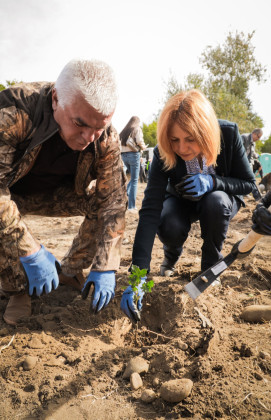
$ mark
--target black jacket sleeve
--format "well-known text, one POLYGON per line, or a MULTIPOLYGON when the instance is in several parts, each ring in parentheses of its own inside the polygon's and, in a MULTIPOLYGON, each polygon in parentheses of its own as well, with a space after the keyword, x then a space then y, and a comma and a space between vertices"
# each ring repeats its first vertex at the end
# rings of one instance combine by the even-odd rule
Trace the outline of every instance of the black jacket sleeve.
POLYGON ((238 128, 237 124, 231 122, 220 120, 220 124, 222 136, 221 141, 221 151, 217 159, 216 175, 214 177, 215 183, 214 190, 224 191, 231 195, 240 196, 249 194, 255 187, 255 178, 252 170, 249 164, 246 153, 238 128))
POLYGON ((132 258, 133 264, 138 266, 142 269, 145 268, 149 270, 150 266, 151 254, 156 233, 159 225, 161 212, 163 207, 163 203, 165 196, 168 179, 168 174, 163 168, 163 163, 159 155, 158 148, 155 146, 154 154, 149 173, 148 183, 144 195, 138 226, 136 232, 133 249, 133 254, 132 258))

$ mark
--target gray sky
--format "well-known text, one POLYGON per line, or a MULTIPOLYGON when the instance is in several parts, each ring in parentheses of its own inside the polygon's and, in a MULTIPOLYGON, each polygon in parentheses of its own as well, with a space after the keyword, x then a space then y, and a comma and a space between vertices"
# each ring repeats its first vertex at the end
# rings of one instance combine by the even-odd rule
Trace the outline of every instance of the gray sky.
POLYGON ((114 125, 120 131, 132 115, 138 115, 143 122, 150 123, 161 105, 164 94, 164 81, 168 80, 171 70, 181 84, 190 72, 202 72, 199 62, 199 57, 207 45, 216 46, 224 42, 229 32, 242 31, 246 34, 256 30, 252 42, 255 47, 255 58, 268 69, 268 82, 260 86, 255 83, 251 86, 250 95, 254 109, 264 120, 264 139, 271 134, 271 114, 270 109, 271 87, 270 81, 271 67, 271 56, 269 49, 271 38, 271 29, 270 20, 271 2, 264 0, 229 0, 225 1, 217 0, 94 0, 0 0, 0 84, 7 80, 28 81, 54 81, 65 64, 72 58, 94 58, 103 60, 109 63, 115 71, 119 89, 119 101, 113 120, 114 125))

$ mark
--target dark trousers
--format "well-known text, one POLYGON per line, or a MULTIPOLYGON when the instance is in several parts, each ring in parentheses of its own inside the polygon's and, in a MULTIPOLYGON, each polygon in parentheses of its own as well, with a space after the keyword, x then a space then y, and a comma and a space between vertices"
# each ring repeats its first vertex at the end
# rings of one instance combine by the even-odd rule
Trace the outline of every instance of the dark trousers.
POLYGON ((201 238, 203 239, 202 252, 201 269, 205 270, 216 263, 222 256, 221 251, 227 232, 230 220, 234 217, 240 208, 241 202, 233 197, 222 191, 213 191, 203 196, 201 200, 194 202, 187 200, 181 199, 171 195, 166 198, 163 205, 158 233, 159 238, 163 244, 165 256, 172 265, 176 263, 182 252, 184 243, 188 236, 192 223, 199 220, 201 229, 201 238))

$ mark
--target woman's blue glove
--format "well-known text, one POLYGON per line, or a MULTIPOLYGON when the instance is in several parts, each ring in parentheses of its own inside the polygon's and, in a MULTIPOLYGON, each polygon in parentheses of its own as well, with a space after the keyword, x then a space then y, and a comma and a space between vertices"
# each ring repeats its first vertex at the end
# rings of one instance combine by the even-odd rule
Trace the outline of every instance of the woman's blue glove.
POLYGON ((142 308, 142 300, 144 295, 144 291, 142 289, 142 285, 146 282, 147 278, 148 277, 142 277, 140 283, 137 287, 138 291, 138 296, 139 298, 137 304, 137 308, 134 301, 135 292, 132 289, 131 285, 127 287, 123 293, 120 306, 122 311, 132 320, 130 321, 136 322, 140 321, 140 312, 142 308))
POLYGON ((200 199, 204 194, 213 190, 214 184, 212 176, 208 174, 199 174, 192 175, 187 175, 183 177, 181 182, 174 186, 176 190, 184 199, 188 199, 192 201, 196 201, 200 199))
POLYGON ((98 312, 106 306, 107 306, 110 301, 114 296, 115 286, 116 285, 115 278, 115 271, 107 271, 101 272, 95 271, 91 271, 87 278, 87 279, 82 290, 82 299, 87 299, 91 285, 95 287, 92 295, 93 299, 92 300, 92 308, 96 314, 98 312))
POLYGON ((23 266, 28 279, 29 285, 29 294, 31 297, 35 290, 37 296, 41 296, 40 295, 45 292, 47 294, 56 289, 59 284, 59 280, 58 273, 60 270, 60 264, 58 260, 42 245, 41 246, 40 250, 36 252, 31 255, 24 257, 20 257, 20 260, 23 266))

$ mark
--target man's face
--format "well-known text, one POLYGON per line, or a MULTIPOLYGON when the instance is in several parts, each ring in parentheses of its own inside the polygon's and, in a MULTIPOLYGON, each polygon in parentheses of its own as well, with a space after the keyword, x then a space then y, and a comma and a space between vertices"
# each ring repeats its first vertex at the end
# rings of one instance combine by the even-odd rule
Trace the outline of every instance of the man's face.
POLYGON ((59 104, 55 88, 52 93, 52 105, 54 113, 54 118, 60 128, 60 133, 61 137, 72 150, 81 151, 85 149, 88 145, 98 139, 110 123, 113 115, 113 111, 110 115, 106 116, 98 112, 92 107, 79 95, 75 97, 71 104, 64 107, 63 109, 59 104))
POLYGON ((252 138, 255 143, 256 141, 257 143, 258 139, 259 141, 262 135, 261 133, 257 134, 258 133, 252 133, 252 138))

